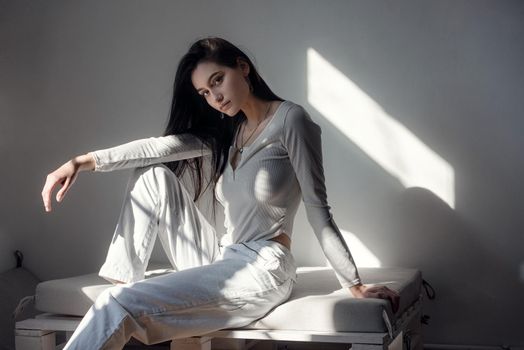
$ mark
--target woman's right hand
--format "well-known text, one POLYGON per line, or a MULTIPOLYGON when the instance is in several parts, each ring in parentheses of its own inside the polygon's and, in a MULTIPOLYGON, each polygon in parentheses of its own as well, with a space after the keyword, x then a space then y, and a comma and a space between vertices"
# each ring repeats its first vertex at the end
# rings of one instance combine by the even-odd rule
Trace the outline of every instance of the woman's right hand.
POLYGON ((51 197, 55 188, 59 183, 63 187, 57 192, 56 197, 57 202, 61 202, 75 181, 80 171, 87 170, 94 170, 95 166, 95 160, 91 154, 84 155, 78 156, 65 163, 53 172, 47 175, 46 181, 42 192, 42 196, 46 212, 50 212, 52 210, 51 201, 52 203, 51 197))

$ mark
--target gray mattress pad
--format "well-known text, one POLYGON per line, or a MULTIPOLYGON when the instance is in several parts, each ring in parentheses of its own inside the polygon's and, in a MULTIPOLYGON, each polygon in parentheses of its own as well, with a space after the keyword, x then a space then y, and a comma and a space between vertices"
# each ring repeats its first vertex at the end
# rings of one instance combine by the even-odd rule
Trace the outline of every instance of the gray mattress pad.
MULTIPOLYGON (((421 291, 422 277, 419 270, 404 268, 358 268, 363 283, 370 284, 386 285, 400 294, 399 310, 394 315, 388 301, 379 299, 359 299, 352 297, 348 290, 342 289, 331 268, 327 267, 299 267, 298 272, 298 280, 288 301, 275 308, 264 317, 243 328, 255 329, 297 330, 323 332, 387 332, 387 327, 384 320, 385 316, 392 323, 411 305, 419 299, 421 291)), ((37 310, 55 314, 83 316, 101 292, 113 285, 96 273, 42 282, 37 285, 35 296, 35 306, 37 310)), ((167 273, 177 273, 170 269, 155 266, 146 273, 146 279, 167 273)))

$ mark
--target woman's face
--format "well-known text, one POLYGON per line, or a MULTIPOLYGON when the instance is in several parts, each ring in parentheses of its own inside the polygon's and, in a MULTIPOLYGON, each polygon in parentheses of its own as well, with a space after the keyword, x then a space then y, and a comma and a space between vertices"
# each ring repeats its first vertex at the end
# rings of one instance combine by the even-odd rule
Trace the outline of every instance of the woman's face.
POLYGON ((250 93, 249 86, 245 78, 249 73, 249 65, 242 60, 238 60, 239 64, 236 68, 232 68, 208 61, 200 62, 194 70, 191 77, 192 83, 198 94, 204 98, 211 107, 229 116, 234 116, 241 110, 248 98, 250 93))

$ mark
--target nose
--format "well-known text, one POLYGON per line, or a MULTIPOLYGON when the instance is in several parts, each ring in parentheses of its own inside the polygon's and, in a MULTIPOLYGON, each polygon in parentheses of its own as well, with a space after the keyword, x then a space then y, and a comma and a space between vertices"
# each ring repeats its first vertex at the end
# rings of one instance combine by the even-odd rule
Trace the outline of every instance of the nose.
POLYGON ((218 93, 216 93, 215 96, 215 101, 219 103, 223 100, 223 98, 222 94, 218 93))

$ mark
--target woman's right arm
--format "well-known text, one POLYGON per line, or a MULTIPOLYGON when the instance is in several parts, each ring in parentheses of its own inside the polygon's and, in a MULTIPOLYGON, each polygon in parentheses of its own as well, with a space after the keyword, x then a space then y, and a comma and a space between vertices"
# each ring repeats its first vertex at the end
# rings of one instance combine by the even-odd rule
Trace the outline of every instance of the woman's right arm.
POLYGON ((50 212, 52 209, 51 202, 51 197, 54 190, 57 185, 61 184, 62 188, 57 193, 56 198, 57 202, 61 202, 65 195, 76 179, 80 171, 95 170, 95 160, 91 154, 87 154, 78 156, 70 160, 51 173, 47 175, 46 181, 42 192, 42 196, 46 212, 50 212))
POLYGON ((73 158, 48 175, 42 193, 45 210, 51 212, 51 198, 53 191, 58 184, 62 185, 56 196, 56 200, 60 202, 76 179, 80 171, 92 170, 97 171, 111 171, 120 169, 140 167, 158 163, 168 162, 197 157, 211 154, 211 150, 196 137, 189 134, 179 134, 166 136, 141 139, 110 148, 99 150, 73 158))
POLYGON ((94 158, 95 162, 95 171, 111 171, 121 169, 141 167, 158 163, 162 163, 203 156, 211 154, 211 150, 206 146, 195 135, 188 134, 173 135, 147 138, 134 141, 111 148, 90 152, 94 158))

